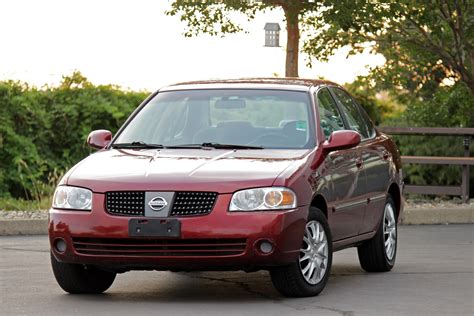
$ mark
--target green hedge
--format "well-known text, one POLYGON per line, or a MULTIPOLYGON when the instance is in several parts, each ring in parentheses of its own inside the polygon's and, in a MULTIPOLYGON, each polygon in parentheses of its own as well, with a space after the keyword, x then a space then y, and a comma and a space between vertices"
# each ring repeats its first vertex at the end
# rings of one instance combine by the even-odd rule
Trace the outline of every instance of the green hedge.
MULTIPOLYGON (((90 149, 85 144, 86 137, 91 130, 104 128, 115 132, 129 115, 147 96, 148 92, 138 92, 124 91, 115 86, 94 86, 77 72, 65 78, 58 87, 33 88, 23 83, 10 81, 0 83, 0 199, 11 201, 15 198, 32 199, 41 202, 44 197, 50 196, 55 185, 65 171, 90 153, 90 149)), ((406 105, 406 112, 394 117, 390 105, 380 103, 365 89, 351 89, 375 121, 394 126, 425 126, 470 127, 474 126, 474 106, 473 99, 466 87, 458 85, 442 88, 428 101, 417 101, 406 105)), ((462 138, 428 137, 406 137, 395 137, 403 155, 462 155, 462 138)), ((413 184, 449 184, 456 185, 460 183, 460 167, 420 166, 403 166, 407 176, 406 182, 413 184)), ((471 173, 471 192, 474 192, 474 169, 471 173)))
MULTIPOLYGON (((459 82, 452 86, 439 87, 428 99, 412 98, 407 103, 405 111, 397 117, 385 120, 382 124, 387 126, 428 127, 474 127, 474 99, 469 90, 463 83, 459 82)), ((393 136, 403 156, 464 156, 463 136, 400 136, 393 136)), ((406 184, 425 185, 450 185, 457 186, 461 184, 461 166, 407 164, 403 166, 406 184)), ((470 180, 470 196, 474 197, 474 169, 471 167, 470 180)), ((474 143, 470 145, 470 156, 474 157, 474 143)))
POLYGON ((77 72, 68 77, 64 77, 60 86, 55 88, 47 87, 40 89, 34 88, 22 83, 10 81, 0 83, 0 197, 8 197, 32 199, 39 199, 50 194, 53 187, 67 169, 91 152, 84 142, 89 132, 95 129, 105 128, 115 132, 127 117, 141 102, 149 94, 145 92, 129 92, 121 90, 115 86, 95 86, 88 82, 80 73, 77 72))

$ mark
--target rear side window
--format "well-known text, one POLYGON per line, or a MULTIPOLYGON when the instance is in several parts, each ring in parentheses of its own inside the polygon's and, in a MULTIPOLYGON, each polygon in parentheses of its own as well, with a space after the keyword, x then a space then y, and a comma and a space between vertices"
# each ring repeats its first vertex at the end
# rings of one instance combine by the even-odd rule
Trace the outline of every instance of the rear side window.
POLYGON ((376 133, 374 126, 367 113, 360 105, 356 104, 362 115, 363 119, 366 124, 368 130, 369 136, 369 138, 375 137, 376 133))
POLYGON ((332 90, 336 96, 340 103, 343 112, 347 120, 350 129, 359 132, 361 135, 362 139, 367 139, 373 136, 369 131, 369 127, 366 120, 363 116, 357 105, 353 100, 351 96, 343 90, 338 88, 332 88, 332 90))
POLYGON ((318 105, 320 117, 320 124, 324 132, 326 140, 330 135, 334 131, 341 130, 345 129, 341 115, 338 109, 335 101, 327 88, 322 88, 324 89, 319 90, 317 95, 318 105))

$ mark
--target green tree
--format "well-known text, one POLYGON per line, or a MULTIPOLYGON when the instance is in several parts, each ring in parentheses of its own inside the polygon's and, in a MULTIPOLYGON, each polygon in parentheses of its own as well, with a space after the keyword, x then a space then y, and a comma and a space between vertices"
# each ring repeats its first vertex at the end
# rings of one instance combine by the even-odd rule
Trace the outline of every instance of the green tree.
POLYGON ((285 72, 286 77, 298 77, 298 59, 300 39, 300 21, 307 15, 317 10, 321 7, 323 1, 299 0, 273 0, 251 1, 231 0, 215 1, 209 0, 201 1, 175 0, 167 14, 173 16, 178 15, 182 21, 187 22, 187 29, 184 35, 189 37, 204 33, 212 35, 222 35, 240 32, 244 29, 229 17, 234 13, 239 13, 245 15, 249 21, 255 18, 256 12, 270 9, 281 8, 284 12, 286 21, 287 33, 286 61, 285 72))
POLYGON ((338 49, 348 45, 352 47, 351 54, 355 54, 369 48, 375 53, 382 53, 387 59, 386 64, 373 72, 372 76, 387 88, 397 88, 404 93, 424 95, 431 95, 446 78, 464 82, 474 95, 474 6, 472 0, 405 0, 393 1, 345 0, 279 0, 245 1, 236 0, 204 1, 174 0, 167 14, 180 16, 181 20, 187 23, 186 36, 194 36, 201 33, 220 35, 242 31, 242 27, 231 19, 232 13, 241 13, 251 21, 257 12, 268 9, 281 8, 285 14, 288 33, 286 67, 286 76, 298 76, 298 59, 300 32, 305 34, 303 49, 311 58, 326 60, 338 49))
POLYGON ((372 78, 384 88, 397 89, 399 93, 428 97, 447 79, 464 82, 474 96, 474 2, 470 0, 413 0, 383 1, 377 2, 365 0, 355 1, 350 0, 326 1, 327 7, 316 16, 307 16, 303 21, 309 37, 302 49, 312 57, 322 60, 326 59, 338 49, 348 45, 352 48, 351 55, 369 48, 375 53, 380 53, 386 57, 386 64, 372 72, 372 78))
POLYGON ((345 87, 355 98, 360 105, 365 109, 372 120, 376 125, 380 125, 384 120, 395 115, 399 115, 399 106, 391 96, 386 92, 379 93, 376 88, 371 85, 370 81, 366 80, 366 77, 358 76, 354 82, 345 85, 345 87))

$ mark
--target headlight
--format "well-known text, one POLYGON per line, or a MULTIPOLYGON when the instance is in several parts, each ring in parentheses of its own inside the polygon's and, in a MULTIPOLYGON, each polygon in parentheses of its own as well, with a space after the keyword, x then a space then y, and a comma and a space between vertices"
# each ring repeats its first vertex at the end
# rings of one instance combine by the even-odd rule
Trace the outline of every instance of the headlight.
POLYGON ((296 207, 297 203, 295 194, 291 189, 280 187, 270 187, 266 188, 258 188, 239 191, 234 193, 231 200, 229 211, 244 211, 267 210, 291 209, 296 207))
POLYGON ((57 186, 53 199, 53 208, 67 209, 84 210, 91 210, 92 198, 92 193, 90 190, 82 188, 69 186, 57 186))

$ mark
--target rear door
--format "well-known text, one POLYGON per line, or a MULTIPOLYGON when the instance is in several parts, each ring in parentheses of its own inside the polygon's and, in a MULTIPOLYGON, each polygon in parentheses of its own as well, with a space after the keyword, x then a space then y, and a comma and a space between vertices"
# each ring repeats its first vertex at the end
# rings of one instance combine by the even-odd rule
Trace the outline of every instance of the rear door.
MULTIPOLYGON (((364 199, 364 195, 366 191, 365 185, 366 181, 359 165, 360 159, 359 149, 355 148, 343 150, 335 151, 328 154, 325 164, 326 168, 321 171, 323 176, 331 183, 329 192, 327 194, 328 209, 334 210, 329 217, 329 223, 334 240, 339 240, 357 235, 361 228, 364 214, 366 201, 364 199)), ((334 131, 347 129, 340 111, 335 101, 328 88, 322 88, 316 93, 321 127, 327 140, 330 135, 334 131)))
POLYGON ((359 234, 374 230, 379 220, 385 202, 387 185, 389 180, 389 154, 383 145, 383 140, 377 137, 375 129, 366 113, 353 99, 348 93, 339 88, 333 88, 332 90, 336 96, 339 102, 350 129, 358 131, 362 137, 361 143, 358 147, 360 151, 360 157, 364 174, 366 181, 366 192, 362 195, 366 200, 366 205, 364 219, 360 229, 359 234))

